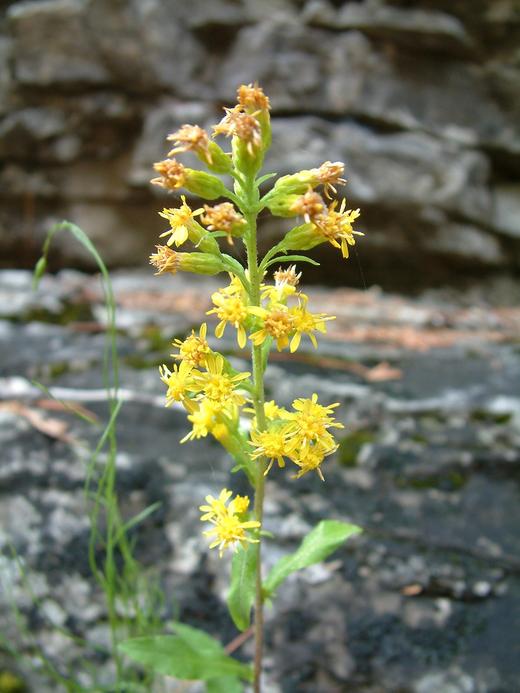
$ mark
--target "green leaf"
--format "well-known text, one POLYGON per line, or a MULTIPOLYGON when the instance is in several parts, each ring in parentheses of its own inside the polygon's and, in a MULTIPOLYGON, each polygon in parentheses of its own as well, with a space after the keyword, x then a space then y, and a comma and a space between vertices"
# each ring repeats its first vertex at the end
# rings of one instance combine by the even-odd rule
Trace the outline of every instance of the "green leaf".
POLYGON ((259 186, 263 183, 277 175, 277 173, 267 173, 256 180, 256 184, 259 186))
POLYGON ((222 677, 241 678, 251 680, 252 672, 249 667, 226 655, 220 643, 202 631, 183 624, 176 623, 174 627, 176 635, 153 636, 141 637, 124 641, 119 647, 122 652, 139 663, 161 674, 181 679, 206 681, 222 677))
POLYGON ((45 255, 40 257, 36 264, 33 274, 32 288, 35 290, 37 289, 41 279, 44 274, 46 270, 47 264, 47 260, 45 255))
POLYGON ((243 687, 239 679, 232 677, 220 677, 222 678, 211 679, 206 682, 206 693, 243 693, 243 687))
POLYGON ((227 600, 230 613, 235 624, 239 630, 244 631, 250 626, 250 614, 255 596, 257 553, 254 546, 248 545, 245 547, 240 547, 234 555, 232 560, 231 579, 231 585, 227 600))
POLYGON ((264 593, 269 597, 283 581, 292 573, 323 560, 331 554, 350 537, 361 532, 361 528, 352 524, 331 520, 323 520, 305 537, 300 546, 294 553, 284 557, 273 567, 264 583, 264 593))
POLYGON ((148 506, 125 523, 119 530, 116 536, 115 541, 119 541, 123 535, 129 532, 133 527, 142 522, 150 515, 160 508, 162 504, 160 501, 158 501, 148 506))
POLYGON ((281 262, 291 261, 292 262, 306 262, 316 266, 320 266, 320 263, 306 256, 300 255, 282 255, 274 258, 265 264, 265 269, 274 264, 281 262))

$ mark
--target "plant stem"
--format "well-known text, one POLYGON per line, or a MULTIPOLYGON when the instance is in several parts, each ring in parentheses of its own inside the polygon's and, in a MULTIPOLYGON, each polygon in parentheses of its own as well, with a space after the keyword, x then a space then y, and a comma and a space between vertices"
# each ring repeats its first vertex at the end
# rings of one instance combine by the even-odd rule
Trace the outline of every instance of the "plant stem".
MULTIPOLYGON (((256 582, 254 612, 255 653, 254 658, 254 693, 261 693, 261 675, 263 648, 263 596, 261 562, 261 535, 259 541, 255 546, 256 554, 256 582)), ((251 305, 260 306, 260 285, 262 277, 259 272, 257 254, 256 220, 257 216, 256 212, 247 212, 245 216, 248 223, 248 229, 246 241, 250 287, 251 287, 250 295, 251 305)), ((253 345, 252 354, 253 383, 254 387, 253 401, 258 429, 265 430, 266 426, 264 403, 264 391, 262 353, 261 347, 253 345)), ((265 478, 264 474, 266 466, 265 460, 259 460, 255 490, 254 519, 261 524, 263 519, 263 511, 265 484, 265 478)), ((250 200, 254 193, 250 187, 250 200)), ((255 183, 251 181, 251 187, 255 183)))

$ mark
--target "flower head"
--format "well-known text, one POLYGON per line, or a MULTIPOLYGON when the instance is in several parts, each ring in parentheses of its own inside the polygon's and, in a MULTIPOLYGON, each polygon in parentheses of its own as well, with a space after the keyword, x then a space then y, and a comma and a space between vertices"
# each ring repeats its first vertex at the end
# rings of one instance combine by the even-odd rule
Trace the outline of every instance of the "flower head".
POLYGON ((241 85, 237 90, 238 104, 248 112, 263 111, 268 111, 270 108, 269 98, 264 93, 261 87, 260 88, 256 82, 255 84, 241 85))
POLYGON ((167 140, 174 142, 174 148, 168 154, 168 158, 176 154, 192 150, 200 156, 203 160, 207 160, 210 164, 212 161, 211 153, 208 148, 210 142, 207 132, 200 127, 196 125, 185 124, 178 130, 167 137, 167 140))
POLYGON ((309 191, 298 197, 291 205, 289 209, 297 215, 303 216, 306 222, 310 222, 313 218, 322 213, 326 206, 324 201, 320 194, 310 189, 309 191))
POLYGON ((228 242, 232 245, 233 243, 232 236, 242 236, 246 226, 246 221, 236 210, 232 203, 225 202, 214 206, 204 205, 204 214, 201 218, 201 222, 211 231, 220 231, 226 233, 228 242))
POLYGON ((174 401, 185 401, 189 394, 198 391, 193 375, 196 371, 193 370, 193 366, 187 362, 183 361, 180 365, 174 364, 172 372, 167 366, 163 365, 159 368, 161 379, 167 387, 166 400, 166 406, 170 406, 174 401))
POLYGON ((288 346, 289 342, 289 338, 294 329, 294 321, 290 309, 286 306, 276 302, 267 309, 259 307, 249 307, 249 312, 261 318, 263 323, 261 328, 250 335, 251 341, 257 346, 261 345, 269 337, 276 341, 278 351, 280 351, 288 346))
POLYGON ((343 257, 347 259, 349 255, 348 245, 355 245, 355 240, 354 235, 365 235, 362 233, 353 229, 352 224, 360 215, 360 210, 345 210, 347 200, 343 199, 338 211, 336 211, 337 199, 332 203, 324 214, 319 215, 313 219, 316 231, 333 246, 341 249, 343 257))
POLYGON ((298 349, 302 335, 308 335, 314 347, 318 347, 314 332, 319 332, 324 334, 326 330, 325 322, 331 320, 335 319, 335 316, 328 316, 323 313, 314 314, 307 310, 306 305, 306 296, 298 306, 291 309, 291 313, 293 318, 294 334, 290 343, 290 351, 294 352, 298 349))
POLYGON ((346 179, 342 178, 344 171, 344 164, 341 162, 334 162, 326 161, 317 169, 315 169, 318 182, 324 186, 325 196, 330 197, 329 192, 331 190, 335 193, 337 193, 336 185, 343 185, 346 183, 346 179))
POLYGON ((180 266, 179 255, 169 247, 165 245, 157 245, 156 248, 157 252, 151 255, 149 259, 150 263, 157 269, 156 275, 160 275, 166 273, 170 273, 174 274, 178 271, 180 266))
POLYGON ((194 331, 184 340, 175 339, 171 344, 179 350, 179 354, 171 354, 172 357, 188 363, 196 368, 204 365, 206 357, 211 351, 206 339, 207 329, 206 323, 203 323, 199 330, 199 335, 196 335, 194 331))
POLYGON ((282 469, 285 465, 284 455, 287 455, 289 450, 287 432, 283 425, 274 425, 263 431, 251 430, 251 443, 255 449, 251 456, 254 460, 264 456, 270 461, 265 471, 267 475, 275 460, 282 469))
POLYGON ((243 516, 249 505, 249 498, 237 496, 229 503, 232 493, 224 488, 217 499, 210 495, 206 496, 206 505, 199 506, 202 513, 201 521, 208 521, 214 525, 211 529, 203 532, 204 535, 213 538, 210 548, 218 547, 220 558, 227 547, 235 550, 238 544, 244 546, 248 543, 257 543, 258 539, 249 536, 247 530, 260 529, 261 523, 254 520, 244 520, 243 516))
POLYGON ((228 137, 235 136, 246 144, 247 151, 251 156, 255 156, 255 150, 259 149, 262 145, 261 127, 260 124, 253 114, 245 113, 242 106, 238 105, 233 108, 224 108, 226 115, 217 125, 213 126, 214 135, 222 134, 228 137))
POLYGON ((302 273, 296 273, 296 265, 290 265, 289 267, 285 268, 280 267, 273 275, 276 284, 279 285, 284 284, 296 287, 298 284, 302 273))
POLYGON ((212 352, 206 356, 205 363, 208 372, 197 372, 195 376, 195 382, 205 398, 217 404, 222 408, 229 407, 235 405, 239 406, 245 403, 246 398, 235 390, 241 382, 249 377, 251 373, 245 372, 231 375, 225 371, 224 358, 219 354, 212 352))
POLYGON ((170 229, 160 235, 161 238, 170 235, 166 245, 171 246, 174 242, 177 247, 181 245, 189 238, 190 228, 194 223, 194 217, 201 215, 205 211, 201 208, 193 210, 187 205, 185 195, 181 196, 182 203, 181 207, 176 209, 172 208, 165 208, 158 214, 162 217, 168 220, 170 224, 170 229))
POLYGON ((300 398, 294 400, 292 406, 295 411, 287 413, 289 436, 297 439, 299 448, 307 447, 310 443, 317 444, 327 451, 335 445, 334 439, 327 429, 332 428, 343 428, 343 424, 336 422, 332 416, 333 411, 340 403, 323 406, 318 403, 318 397, 315 392, 310 399, 300 398))
POLYGON ((245 348, 247 337, 244 325, 249 315, 248 310, 243 293, 243 286, 234 284, 227 287, 229 293, 224 293, 225 290, 218 291, 213 293, 211 298, 215 307, 206 313, 209 314, 216 314, 220 321, 215 330, 215 334, 219 339, 223 336, 225 328, 228 323, 234 326, 237 331, 237 341, 240 348, 245 348))
POLYGON ((299 478, 311 471, 315 471, 323 482, 324 480, 323 474, 321 470, 321 465, 325 457, 333 453, 337 449, 337 445, 331 448, 323 448, 319 445, 303 447, 296 456, 291 457, 291 461, 301 469, 296 473, 295 478, 299 478))
POLYGON ((167 159, 154 164, 154 169, 159 173, 159 177, 153 178, 151 183, 170 190, 176 189, 184 186, 186 181, 185 167, 174 159, 167 159))
POLYGON ((190 407, 191 412, 187 418, 192 424, 192 430, 181 440, 181 444, 187 441, 205 437, 214 430, 216 426, 220 424, 219 418, 223 408, 220 402, 213 401, 204 398, 195 403, 190 402, 190 407))

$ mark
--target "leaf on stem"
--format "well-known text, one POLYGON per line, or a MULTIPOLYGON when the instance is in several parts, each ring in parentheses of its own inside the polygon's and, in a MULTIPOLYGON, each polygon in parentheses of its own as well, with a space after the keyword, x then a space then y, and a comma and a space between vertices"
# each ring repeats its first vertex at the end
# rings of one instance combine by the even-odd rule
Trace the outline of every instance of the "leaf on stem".
POLYGON ((265 268, 266 269, 270 266, 277 263, 290 261, 293 262, 295 261, 300 262, 305 262, 319 267, 320 263, 306 256, 300 255, 281 255, 283 256, 278 256, 272 259, 266 263, 265 268))
POLYGON ((239 630, 244 631, 250 626, 250 614, 255 596, 255 586, 256 576, 257 554, 255 547, 248 545, 245 547, 240 547, 233 556, 231 574, 231 583, 227 601, 229 610, 232 618, 235 624, 239 630))
POLYGON ((350 537, 361 532, 361 528, 352 524, 331 520, 323 520, 305 537, 300 546, 295 552, 279 560, 272 569, 263 585, 266 596, 271 596, 280 584, 292 573, 316 563, 320 562, 329 556, 350 537))
POLYGON ((174 629, 177 635, 148 636, 127 640, 120 644, 119 649, 130 658, 149 668, 161 674, 187 680, 200 680, 209 681, 223 677, 239 678, 251 680, 252 674, 251 668, 226 655, 222 646, 219 642, 201 630, 175 622, 174 629))

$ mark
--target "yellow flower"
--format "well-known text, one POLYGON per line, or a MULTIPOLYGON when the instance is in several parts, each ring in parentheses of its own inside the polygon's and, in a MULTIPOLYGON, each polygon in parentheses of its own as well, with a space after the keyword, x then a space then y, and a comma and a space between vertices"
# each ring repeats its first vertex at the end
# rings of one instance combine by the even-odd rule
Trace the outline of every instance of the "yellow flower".
POLYGON ((237 495, 229 505, 230 510, 238 515, 242 515, 246 513, 250 505, 250 501, 249 497, 237 495))
POLYGON ((318 445, 302 448, 296 457, 291 457, 291 459, 300 469, 294 478, 299 478, 311 471, 315 471, 323 482, 324 480, 323 474, 321 470, 321 465, 324 460, 325 456, 332 454, 337 448, 337 446, 328 449, 324 449, 318 445))
POLYGON ((232 492, 224 488, 220 493, 218 498, 216 499, 211 495, 207 495, 205 498, 207 505, 201 505, 198 509, 204 513, 200 518, 203 522, 212 520, 228 512, 226 505, 228 501, 232 496, 232 492))
POLYGON ((184 340, 175 339, 172 345, 179 350, 179 354, 171 354, 172 357, 186 362, 194 367, 199 367, 203 365, 208 354, 212 352, 206 339, 207 329, 206 323, 203 323, 199 330, 199 335, 197 336, 194 331, 184 340))
POLYGON ((341 248, 342 255, 346 260, 349 256, 348 245, 355 245, 355 240, 354 235, 365 235, 361 232, 353 230, 352 224, 360 215, 360 210, 345 210, 347 200, 343 199, 338 211, 334 210, 337 204, 337 199, 330 205, 326 213, 319 215, 313 219, 314 227, 318 232, 322 236, 332 245, 337 248, 341 248))
POLYGON ((251 443, 255 449, 251 456, 254 460, 264 456, 270 461, 265 471, 265 475, 269 472, 275 460, 282 469, 285 465, 284 456, 288 454, 288 443, 287 432, 284 426, 271 427, 265 431, 259 431, 252 429, 250 435, 251 439, 251 443))
POLYGON ((274 420, 282 418, 288 413, 286 409, 277 405, 275 401, 271 400, 264 403, 264 409, 265 415, 268 420, 274 420))
POLYGON ((192 429, 181 441, 181 443, 207 436, 219 424, 218 417, 222 411, 222 406, 219 402, 215 402, 205 398, 196 403, 190 401, 190 408, 193 412, 186 417, 192 424, 192 429))
POLYGON ((278 303, 273 305, 268 309, 253 306, 248 309, 250 313, 261 318, 263 322, 263 327, 250 335, 251 341, 257 346, 261 345, 268 337, 272 337, 276 342, 278 352, 289 345, 289 337, 294 329, 294 320, 288 307, 278 303))
POLYGON ((215 403, 219 404, 221 408, 244 404, 246 398, 234 389, 251 374, 247 372, 239 373, 233 376, 224 372, 224 359, 220 354, 212 352, 206 356, 205 364, 207 369, 207 373, 197 372, 195 376, 195 381, 198 388, 203 391, 205 397, 215 403))
POLYGON ((300 398, 293 401, 293 405, 294 412, 289 412, 286 417, 289 421, 287 428, 289 436, 294 436, 302 447, 306 447, 311 443, 317 444, 328 450, 335 445, 332 435, 328 431, 329 428, 344 428, 343 424, 336 422, 331 415, 334 409, 339 406, 339 403, 323 406, 318 403, 318 396, 314 393, 311 399, 300 398))
POLYGON ((195 371, 193 370, 193 366, 187 362, 182 361, 180 365, 173 364, 173 371, 170 371, 167 366, 163 365, 159 368, 160 376, 163 383, 167 385, 166 402, 166 406, 170 406, 173 402, 178 401, 184 402, 190 392, 192 393, 198 391, 194 378, 195 371))
POLYGON ((177 209, 171 208, 165 208, 158 214, 162 217, 168 220, 170 224, 170 229, 160 235, 160 238, 170 235, 166 245, 170 246, 174 243, 178 247, 187 241, 190 231, 190 227, 194 222, 194 217, 202 214, 204 209, 200 208, 193 211, 186 203, 186 199, 183 194, 181 197, 182 203, 181 207, 177 209))
POLYGON ((325 322, 331 320, 335 319, 335 316, 328 316, 322 313, 314 314, 306 310, 307 297, 302 294, 299 295, 305 297, 300 305, 291 309, 295 333, 290 342, 290 349, 291 353, 295 352, 299 346, 302 335, 307 334, 315 348, 318 346, 314 332, 326 333, 326 329, 325 322))
POLYGON ((223 336, 226 325, 229 323, 237 329, 237 341, 240 348, 245 348, 247 337, 244 324, 248 317, 249 313, 243 297, 243 288, 237 279, 239 286, 235 282, 225 289, 219 291, 212 294, 212 299, 213 303, 216 307, 207 312, 207 314, 216 314, 220 321, 215 330, 215 334, 219 339, 223 336))
POLYGON ((227 504, 232 494, 227 489, 223 489, 217 499, 210 495, 206 496, 207 505, 199 506, 202 513, 201 521, 209 521, 215 526, 211 529, 203 532, 204 536, 213 537, 214 541, 210 544, 210 548, 218 547, 220 557, 222 557, 224 549, 229 548, 236 549, 237 543, 245 546, 247 542, 257 543, 259 539, 251 538, 245 530, 259 529, 261 525, 257 520, 241 520, 240 516, 246 512, 249 505, 249 498, 238 496, 227 504))

